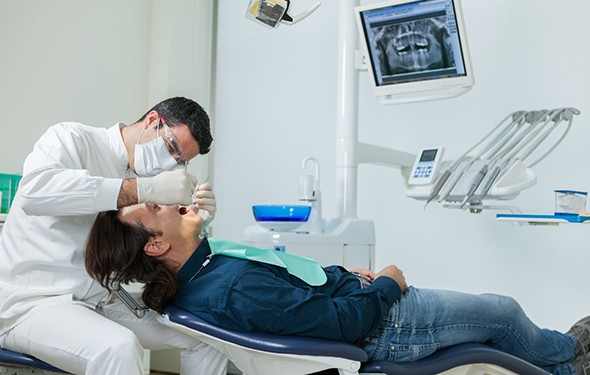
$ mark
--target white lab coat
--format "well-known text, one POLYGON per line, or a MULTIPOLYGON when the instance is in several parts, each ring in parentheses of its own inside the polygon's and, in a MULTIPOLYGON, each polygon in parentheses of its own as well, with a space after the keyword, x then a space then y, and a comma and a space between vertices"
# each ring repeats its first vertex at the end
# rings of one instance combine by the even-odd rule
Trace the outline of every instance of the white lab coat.
MULTIPOLYGON (((87 275, 84 265, 83 251, 88 234, 98 212, 117 209, 117 199, 122 181, 128 174, 128 156, 120 131, 122 124, 117 124, 107 129, 91 127, 76 123, 62 123, 51 127, 37 142, 24 164, 23 177, 0 236, 0 342, 37 356, 59 367, 78 373, 103 373, 114 367, 95 368, 87 363, 93 358, 102 365, 103 360, 96 360, 106 344, 118 340, 105 332, 118 332, 116 327, 107 329, 110 322, 102 323, 98 314, 92 319, 75 305, 88 306, 92 311, 101 302, 108 298, 108 293, 87 275), (67 335, 53 335, 47 343, 45 324, 60 333, 75 325, 84 331, 67 335), (70 317, 53 312, 66 310, 70 317), (95 337, 94 343, 83 338, 95 337)), ((132 315, 114 307, 112 311, 100 310, 101 315, 127 327, 135 333, 144 347, 155 349, 178 347, 200 354, 188 360, 184 353, 182 367, 191 369, 183 373, 200 374, 220 374, 224 372, 225 361, 220 354, 192 338, 171 331, 155 321, 155 313, 139 321, 132 315)), ((137 369, 137 362, 128 366, 137 369)), ((135 362, 142 360, 140 352, 135 362)))
POLYGON ((83 257, 83 248, 90 229, 98 212, 117 209, 117 197, 128 167, 128 156, 121 137, 119 124, 107 129, 90 127, 75 123, 63 123, 51 127, 37 142, 24 164, 23 177, 0 237, 0 335, 37 310, 46 308, 61 301, 75 299, 94 304, 107 294, 86 274, 83 257))

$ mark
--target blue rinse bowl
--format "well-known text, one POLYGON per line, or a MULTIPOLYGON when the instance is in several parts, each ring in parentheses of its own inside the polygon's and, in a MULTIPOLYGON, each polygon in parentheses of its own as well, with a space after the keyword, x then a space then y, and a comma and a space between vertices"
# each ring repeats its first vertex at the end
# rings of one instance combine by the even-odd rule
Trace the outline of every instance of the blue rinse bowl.
POLYGON ((300 227, 308 220, 311 210, 311 206, 299 205, 256 205, 252 206, 254 217, 259 225, 266 229, 273 231, 282 232, 296 231, 300 227))
POLYGON ((257 222, 297 222, 302 223, 308 220, 311 210, 311 206, 303 205, 253 205, 252 208, 254 217, 257 222))

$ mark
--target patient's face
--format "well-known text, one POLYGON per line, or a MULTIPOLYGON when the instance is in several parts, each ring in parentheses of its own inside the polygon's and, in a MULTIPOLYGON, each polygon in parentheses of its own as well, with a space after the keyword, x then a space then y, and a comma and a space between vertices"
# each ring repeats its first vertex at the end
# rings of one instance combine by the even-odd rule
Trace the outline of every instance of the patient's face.
POLYGON ((138 222, 142 223, 146 228, 154 231, 161 232, 163 236, 168 237, 182 238, 186 236, 199 235, 202 225, 202 218, 194 212, 178 205, 160 205, 152 203, 143 203, 125 207, 120 210, 119 217, 122 221, 127 223, 138 222))

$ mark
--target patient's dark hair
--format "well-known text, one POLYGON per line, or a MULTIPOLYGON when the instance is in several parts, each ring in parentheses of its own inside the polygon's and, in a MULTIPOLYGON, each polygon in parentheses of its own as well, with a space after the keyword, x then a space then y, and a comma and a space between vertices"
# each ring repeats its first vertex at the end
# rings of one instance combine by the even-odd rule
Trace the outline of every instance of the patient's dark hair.
POLYGON ((111 291, 113 287, 112 283, 117 282, 124 284, 131 282, 138 282, 146 284, 142 295, 143 302, 149 307, 161 313, 174 296, 178 288, 178 284, 175 271, 167 264, 156 258, 145 254, 144 247, 150 238, 160 234, 149 230, 138 222, 129 224, 121 221, 118 215, 118 211, 108 211, 99 213, 91 230, 85 250, 85 265, 88 273, 104 287, 111 291))

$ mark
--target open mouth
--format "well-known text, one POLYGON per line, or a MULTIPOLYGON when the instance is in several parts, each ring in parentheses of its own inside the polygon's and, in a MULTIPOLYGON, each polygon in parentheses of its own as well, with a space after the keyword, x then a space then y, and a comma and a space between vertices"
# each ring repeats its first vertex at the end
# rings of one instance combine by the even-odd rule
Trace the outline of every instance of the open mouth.
POLYGON ((181 215, 186 215, 189 211, 187 207, 181 206, 179 209, 180 216, 181 215))

